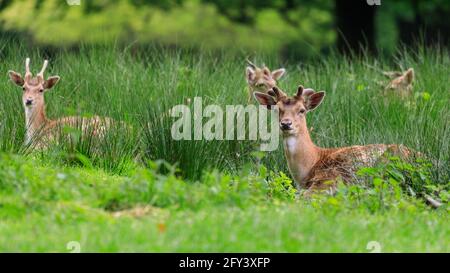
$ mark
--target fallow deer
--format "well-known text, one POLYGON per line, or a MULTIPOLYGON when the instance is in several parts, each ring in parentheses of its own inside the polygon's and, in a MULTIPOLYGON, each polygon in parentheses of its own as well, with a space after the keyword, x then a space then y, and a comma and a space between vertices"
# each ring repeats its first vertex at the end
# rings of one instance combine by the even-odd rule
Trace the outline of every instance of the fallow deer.
POLYGON ((402 145, 375 144, 362 146, 355 146, 336 148, 322 148, 315 145, 311 139, 307 128, 306 119, 306 114, 319 106, 325 97, 325 91, 316 92, 312 89, 305 89, 300 85, 295 96, 290 97, 277 87, 272 88, 274 96, 265 93, 255 92, 254 96, 259 103, 266 106, 270 109, 277 108, 279 115, 279 124, 283 138, 284 150, 290 172, 299 189, 304 189, 307 196, 315 192, 326 191, 332 194, 336 189, 337 181, 340 179, 346 183, 352 182, 356 177, 355 173, 359 168, 364 167, 373 166, 381 160, 385 154, 397 155, 404 159, 411 155, 411 151, 402 145))
POLYGON ((395 91, 400 97, 405 98, 410 97, 412 94, 412 90, 414 78, 414 72, 413 68, 409 68, 407 71, 403 72, 383 72, 383 74, 391 79, 391 80, 387 85, 385 88, 385 92, 395 91))
POLYGON ((253 92, 257 92, 268 93, 271 89, 277 85, 277 81, 283 76, 285 72, 285 68, 276 69, 278 70, 270 71, 265 65, 261 68, 257 66, 248 60, 247 61, 248 65, 246 68, 246 78, 248 85, 249 94, 248 95, 248 103, 250 103, 252 96, 253 92))
POLYGON ((30 59, 27 58, 25 64, 26 72, 24 78, 20 74, 14 71, 9 71, 8 74, 13 83, 19 86, 23 89, 23 93, 22 100, 25 111, 26 124, 26 131, 25 144, 33 144, 34 147, 41 148, 46 147, 50 141, 56 140, 58 135, 61 131, 60 128, 66 126, 77 128, 79 125, 84 133, 88 132, 94 136, 103 136, 106 129, 110 127, 112 119, 108 118, 101 118, 97 116, 89 118, 75 116, 62 118, 54 120, 48 119, 46 115, 45 108, 44 93, 54 87, 61 78, 58 76, 52 76, 46 79, 44 77, 44 73, 48 65, 48 61, 46 59, 41 70, 34 78, 30 70, 30 59))

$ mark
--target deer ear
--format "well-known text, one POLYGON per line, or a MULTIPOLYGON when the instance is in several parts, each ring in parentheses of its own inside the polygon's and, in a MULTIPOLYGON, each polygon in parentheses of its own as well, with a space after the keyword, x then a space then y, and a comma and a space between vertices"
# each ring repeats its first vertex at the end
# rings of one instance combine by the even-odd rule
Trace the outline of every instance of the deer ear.
POLYGON ((404 75, 404 80, 408 85, 413 83, 414 77, 414 70, 411 68, 407 70, 404 75))
POLYGON ((270 95, 259 92, 254 92, 254 96, 255 98, 259 103, 259 104, 267 106, 268 110, 269 109, 273 108, 270 106, 276 105, 276 103, 275 99, 271 96, 270 95))
POLYGON ((296 95, 295 96, 299 98, 302 96, 304 89, 305 88, 301 85, 299 85, 297 91, 296 95))
POLYGON ((306 97, 306 102, 305 106, 309 112, 313 110, 319 106, 323 100, 324 96, 325 98, 325 93, 324 91, 320 91, 312 94, 306 97))
POLYGON ((271 74, 273 79, 276 80, 280 79, 284 74, 285 73, 285 69, 283 68, 279 69, 278 69, 272 72, 271 74))
POLYGON ((21 74, 18 73, 14 71, 9 71, 8 74, 12 82, 13 82, 17 85, 22 87, 24 84, 25 83, 23 78, 22 78, 21 74))
POLYGON ((53 88, 57 83, 60 79, 60 77, 58 76, 51 76, 53 77, 49 77, 44 83, 44 89, 48 89, 46 90, 53 88))
POLYGON ((402 72, 394 71, 384 71, 383 74, 384 75, 389 78, 392 79, 397 78, 403 75, 402 72))
POLYGON ((250 66, 246 68, 246 78, 247 82, 251 82, 254 81, 255 77, 255 72, 250 66))

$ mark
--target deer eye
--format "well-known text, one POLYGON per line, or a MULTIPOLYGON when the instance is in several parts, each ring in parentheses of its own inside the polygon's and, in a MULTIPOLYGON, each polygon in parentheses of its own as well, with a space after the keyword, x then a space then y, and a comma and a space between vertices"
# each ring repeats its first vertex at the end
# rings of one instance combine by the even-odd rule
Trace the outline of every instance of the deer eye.
POLYGON ((44 92, 44 89, 40 89, 39 92, 42 93, 44 92))
POLYGON ((299 114, 303 114, 307 111, 305 109, 300 109, 299 114))
POLYGON ((21 89, 24 91, 26 91, 26 88, 24 87, 21 89))

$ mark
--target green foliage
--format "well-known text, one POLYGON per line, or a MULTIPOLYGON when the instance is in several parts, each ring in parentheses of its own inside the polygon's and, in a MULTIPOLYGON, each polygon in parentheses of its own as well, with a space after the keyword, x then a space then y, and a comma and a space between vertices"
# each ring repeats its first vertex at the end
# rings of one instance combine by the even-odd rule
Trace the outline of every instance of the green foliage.
MULTIPOLYGON (((71 134, 70 141, 66 141, 65 136, 48 150, 35 153, 43 160, 66 166, 88 166, 101 169, 116 174, 125 174, 135 165, 144 166, 148 159, 154 161, 161 159, 179 168, 179 175, 191 181, 198 181, 204 172, 214 169, 235 174, 249 163, 251 171, 259 171, 253 152, 258 149, 258 143, 253 141, 176 141, 171 138, 171 128, 175 119, 167 114, 174 105, 183 104, 197 96, 203 97, 203 104, 231 105, 246 104, 245 81, 243 74, 245 56, 224 53, 217 55, 206 52, 196 54, 189 51, 174 51, 154 49, 147 52, 137 53, 106 48, 84 48, 81 54, 64 52, 51 56, 48 75, 59 74, 62 80, 55 88, 45 94, 48 116, 53 119, 66 116, 77 115, 89 117, 95 115, 112 118, 118 122, 100 143, 89 137, 81 136, 77 127, 71 134)), ((289 92, 299 84, 327 91, 327 97, 320 109, 308 116, 308 126, 315 128, 311 133, 313 141, 322 148, 374 143, 401 143, 433 160, 431 170, 433 182, 443 183, 448 181, 450 172, 449 165, 450 147, 447 140, 450 136, 448 99, 450 94, 444 91, 450 83, 448 77, 450 60, 447 53, 424 49, 418 56, 407 52, 397 55, 395 65, 388 60, 355 60, 351 62, 340 57, 330 58, 298 68, 295 62, 285 64, 288 74, 280 82, 280 87, 289 92), (380 71, 403 69, 409 67, 414 67, 417 77, 414 87, 415 96, 403 101, 394 95, 384 97, 377 82, 385 80, 380 71), (329 75, 342 75, 336 78, 329 75)), ((0 106, 0 151, 24 154, 31 153, 23 144, 25 132, 24 112, 21 100, 21 90, 6 79, 0 82, 0 89, 4 90, 0 106)), ((44 57, 8 43, 1 52, 5 57, 0 65, 2 71, 15 70, 23 73, 24 59, 31 56, 33 72, 44 57)), ((279 150, 266 154, 260 161, 272 171, 288 173, 280 142, 279 150)), ((257 61, 273 68, 282 66, 277 58, 262 55, 257 61)))
POLYGON ((432 163, 426 160, 419 158, 412 162, 407 162, 397 157, 390 157, 387 164, 381 164, 378 166, 371 168, 363 168, 359 170, 357 174, 366 179, 372 180, 375 187, 375 180, 378 184, 387 181, 393 186, 401 186, 403 189, 408 191, 412 194, 415 192, 423 193, 427 192, 429 186, 439 184, 432 180, 431 173, 432 163))
MULTIPOLYGON (((335 1, 319 0, 235 0, 159 0, 155 1, 135 0, 81 0, 81 6, 69 6, 66 1, 56 0, 5 0, 0 2, 0 18, 2 22, 0 30, 5 35, 21 35, 37 44, 55 47, 78 47, 82 44, 124 44, 128 46, 132 44, 159 44, 170 47, 193 48, 200 50, 229 50, 265 53, 276 51, 286 58, 304 59, 321 56, 329 53, 339 35, 350 35, 336 31, 335 1)), ((401 0, 376 7, 375 23, 377 46, 382 53, 393 54, 401 41, 413 47, 416 39, 425 38, 423 42, 438 43, 445 46, 449 30, 446 18, 450 11, 450 6, 446 0, 422 1, 401 0)))
MULTIPOLYGON (((281 172, 277 175, 274 174, 274 172, 270 172, 269 193, 271 197, 276 199, 285 201, 294 200, 296 196, 296 190, 294 185, 292 184, 294 183, 287 175, 282 172, 281 172)), ((266 168, 262 166, 261 168, 266 168)))
MULTIPOLYGON (((290 94, 299 83, 327 91, 327 97, 322 106, 308 117, 308 126, 314 128, 310 135, 319 146, 328 147, 374 143, 402 143, 432 159, 432 166, 422 161, 417 166, 394 160, 383 167, 365 170, 365 184, 341 187, 335 196, 314 196, 310 199, 298 196, 290 179, 281 147, 276 151, 268 153, 255 152, 259 143, 251 141, 175 141, 169 136, 174 119, 167 114, 172 106, 184 103, 195 96, 204 97, 204 104, 230 105, 246 103, 243 55, 216 54, 154 49, 144 53, 107 48, 84 48, 80 53, 62 52, 52 55, 48 75, 60 74, 62 82, 46 94, 47 113, 50 118, 72 115, 89 116, 97 115, 110 117, 118 122, 100 143, 96 142, 77 128, 62 128, 64 136, 46 150, 32 151, 24 147, 24 112, 21 101, 22 90, 5 80, 0 82, 0 89, 4 90, 0 106, 0 207, 0 249, 8 251, 64 251, 66 242, 78 239, 91 251, 166 251, 170 250, 229 251, 248 250, 261 251, 365 251, 365 244, 383 233, 383 241, 395 244, 385 246, 392 251, 447 251, 440 243, 430 243, 430 233, 437 242, 448 238, 448 205, 435 211, 425 205, 421 193, 426 193, 446 204, 448 200, 449 159, 448 92, 449 55, 445 52, 424 49, 415 55, 407 51, 395 57, 395 64, 390 60, 367 58, 350 62, 345 58, 334 57, 299 67, 294 62, 285 64, 289 72, 279 85, 290 94), (413 67, 418 75, 414 87, 415 96, 405 100, 393 96, 383 96, 376 81, 384 79, 379 70, 393 70, 397 67, 413 67), (346 239, 330 245, 330 240, 337 234, 346 239), (134 210, 146 212, 136 217, 134 210), (44 235, 36 239, 36 229, 44 235), (416 197, 411 196, 408 186, 416 193, 416 197)), ((0 70, 5 71, 12 69, 23 73, 24 57, 31 56, 33 72, 45 56, 8 43, 0 53, 4 58, 0 70)), ((279 59, 272 56, 261 56, 255 61, 273 67, 281 67, 279 59)))
POLYGON ((374 181, 374 189, 370 190, 359 186, 342 187, 335 196, 319 195, 311 199, 295 198, 292 182, 283 174, 269 174, 263 166, 260 173, 232 175, 214 171, 205 173, 202 179, 196 183, 186 182, 177 176, 177 168, 161 161, 149 163, 149 169, 138 168, 127 177, 110 175, 94 169, 78 168, 63 168, 32 159, 3 154, 0 159, 0 232, 4 235, 0 239, 0 250, 4 251, 65 252, 68 241, 79 241, 82 246, 82 252, 99 251, 214 251, 289 251, 366 252, 366 244, 370 241, 380 241, 384 251, 447 251, 446 245, 441 243, 448 239, 448 213, 445 209, 431 210, 421 202, 405 196, 400 198, 392 193, 393 186, 385 181, 374 181))
MULTIPOLYGON (((56 0, 43 1, 0 1, 0 9, 5 8, 0 15, 6 29, 31 32, 35 41, 48 45, 99 44, 134 40, 205 49, 199 53, 194 50, 146 49, 139 48, 79 47, 78 52, 48 50, 44 53, 26 48, 23 41, 5 41, 0 48, 0 71, 16 70, 23 73, 23 60, 32 57, 32 68, 45 57, 50 57, 49 73, 62 75, 62 82, 46 96, 48 115, 53 118, 71 115, 111 117, 118 122, 101 142, 82 133, 81 128, 62 128, 63 136, 45 150, 33 151, 23 144, 25 131, 20 89, 5 80, 1 81, 0 126, 0 251, 65 251, 67 241, 80 240, 85 251, 330 251, 364 251, 368 241, 380 240, 388 251, 448 251, 448 213, 450 166, 448 91, 450 59, 447 51, 420 48, 418 52, 400 51, 394 58, 380 59, 363 58, 350 61, 342 57, 330 56, 308 64, 285 62, 270 54, 276 48, 299 59, 316 54, 334 41, 329 1, 316 1, 291 1, 296 5, 306 3, 312 6, 286 9, 283 1, 234 1, 225 10, 215 8, 224 1, 91 1, 81 7, 59 6, 56 0), (261 50, 255 61, 274 68, 285 65, 289 72, 279 85, 290 93, 300 83, 313 88, 326 90, 327 98, 322 107, 307 117, 313 139, 319 146, 330 147, 374 143, 402 143, 432 159, 433 164, 423 161, 408 163, 393 157, 387 164, 360 170, 360 184, 339 187, 336 196, 317 195, 307 199, 297 193, 289 176, 282 149, 267 154, 255 153, 258 143, 250 141, 174 141, 169 134, 174 120, 167 114, 171 107, 198 96, 203 97, 206 104, 246 104, 243 60, 248 54, 226 52, 211 54, 211 50, 227 48, 237 43, 246 51, 261 50), (384 97, 376 81, 382 79, 381 70, 402 70, 413 66, 417 76, 412 97, 404 101, 393 95, 384 97), (433 196, 445 205, 435 211, 424 204, 424 195, 433 196), (247 20, 243 25, 232 21, 247 20), (243 2, 246 6, 242 12, 239 7, 243 2)), ((386 37, 385 47, 393 42, 386 37)))
POLYGON ((360 199, 359 194, 372 196, 373 208, 375 210, 392 206, 405 206, 405 200, 416 201, 415 197, 422 197, 426 195, 430 195, 439 198, 440 196, 445 205, 448 201, 448 191, 450 184, 449 182, 440 184, 433 181, 431 174, 431 168, 432 164, 425 160, 419 158, 414 162, 406 162, 397 157, 390 157, 387 163, 370 168, 362 168, 356 174, 366 182, 364 189, 359 189, 353 185, 349 190, 355 198, 360 199))
MULTIPOLYGON (((0 18, 3 23, 0 30, 23 33, 36 44, 60 47, 78 47, 82 44, 96 45, 111 44, 124 44, 128 46, 137 43, 147 45, 159 44, 170 47, 193 48, 200 50, 224 50, 238 52, 242 51, 267 53, 292 48, 296 53, 307 52, 315 55, 320 49, 331 46, 335 37, 332 27, 332 14, 319 8, 299 7, 282 14, 272 5, 252 15, 253 25, 234 23, 234 5, 225 5, 230 9, 223 9, 219 2, 211 3, 207 1, 140 1, 84 1, 81 6, 70 6, 59 0, 31 0, 29 1, 14 1, 0 13, 0 18), (288 15, 294 18, 295 25, 283 19, 288 15), (294 47, 295 41, 303 41, 294 47), (40 3, 39 8, 35 8, 36 3, 40 3), (234 47, 236 43, 240 44, 239 48, 234 47), (316 47, 315 51, 310 49, 316 47)), ((246 1, 239 1, 246 5, 246 1)))
POLYGON ((23 197, 26 203, 37 201, 76 200, 83 203, 90 204, 109 211, 115 211, 130 208, 140 204, 144 204, 159 207, 173 207, 197 209, 219 205, 246 207, 251 205, 275 201, 294 201, 295 191, 291 186, 292 181, 283 174, 278 175, 271 173, 271 182, 266 181, 266 177, 242 173, 237 175, 224 174, 214 171, 205 173, 200 181, 193 183, 188 183, 176 175, 177 169, 163 162, 150 162, 150 168, 144 169, 139 168, 133 171, 133 175, 125 178, 116 177, 112 181, 96 182, 97 177, 91 177, 88 172, 81 172, 77 170, 65 169, 53 170, 47 167, 38 167, 39 161, 26 161, 16 156, 2 155, 0 163, 0 192, 12 193, 23 197), (166 166, 170 171, 161 174, 161 165, 166 166))

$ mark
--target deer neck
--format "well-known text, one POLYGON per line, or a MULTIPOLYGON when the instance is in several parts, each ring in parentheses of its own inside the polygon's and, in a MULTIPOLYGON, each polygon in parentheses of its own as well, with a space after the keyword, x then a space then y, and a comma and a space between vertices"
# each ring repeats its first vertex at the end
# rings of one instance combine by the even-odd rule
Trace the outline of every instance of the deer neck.
POLYGON ((30 108, 26 107, 25 109, 26 125, 25 123, 26 129, 26 142, 28 145, 32 139, 35 133, 38 132, 43 129, 48 122, 45 111, 45 107, 44 105, 40 106, 36 105, 35 107, 30 108))
POLYGON ((320 148, 313 143, 311 139, 305 122, 301 127, 297 134, 289 135, 284 135, 283 138, 285 154, 288 164, 289 169, 295 181, 299 186, 303 186, 306 182, 305 179, 309 174, 314 165, 319 161, 320 155, 320 148))

